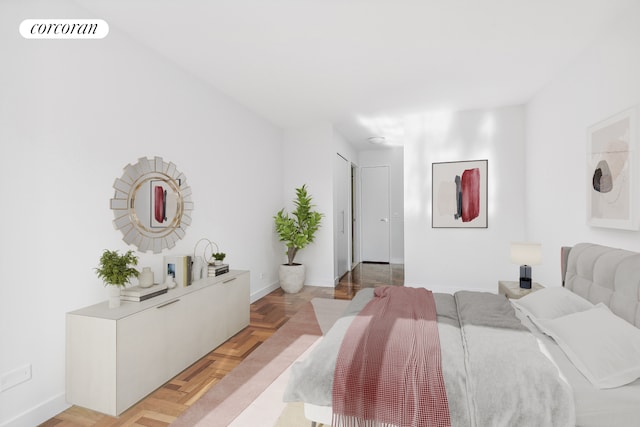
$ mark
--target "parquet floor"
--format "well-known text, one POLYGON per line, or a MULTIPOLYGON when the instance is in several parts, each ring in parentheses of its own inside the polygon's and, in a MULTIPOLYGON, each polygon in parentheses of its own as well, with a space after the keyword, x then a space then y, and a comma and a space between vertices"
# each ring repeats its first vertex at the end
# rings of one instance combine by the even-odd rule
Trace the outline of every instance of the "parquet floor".
POLYGON ((251 305, 250 325, 185 370, 118 417, 113 417, 83 408, 74 406, 40 425, 46 427, 96 427, 129 426, 163 427, 168 425, 234 368, 294 315, 300 307, 312 299, 318 297, 350 300, 361 288, 389 285, 402 286, 404 282, 404 265, 394 264, 360 264, 344 275, 335 289, 324 287, 305 286, 299 294, 286 294, 279 288, 251 305))

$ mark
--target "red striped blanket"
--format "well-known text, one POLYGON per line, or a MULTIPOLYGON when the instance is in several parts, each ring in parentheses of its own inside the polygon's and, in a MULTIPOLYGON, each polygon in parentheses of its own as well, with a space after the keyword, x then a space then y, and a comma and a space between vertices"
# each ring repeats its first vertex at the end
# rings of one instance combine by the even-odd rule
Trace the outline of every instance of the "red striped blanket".
POLYGON ((431 292, 423 288, 382 287, 375 290, 375 296, 352 322, 341 344, 334 375, 332 404, 333 410, 333 426, 386 426, 411 427, 450 426, 450 416, 441 366, 441 355, 434 298, 431 292))

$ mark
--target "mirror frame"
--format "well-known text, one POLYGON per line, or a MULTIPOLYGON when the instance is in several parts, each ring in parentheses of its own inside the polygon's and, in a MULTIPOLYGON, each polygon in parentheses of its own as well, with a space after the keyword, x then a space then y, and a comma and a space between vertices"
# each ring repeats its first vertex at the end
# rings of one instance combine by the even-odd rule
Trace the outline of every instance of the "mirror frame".
POLYGON ((121 178, 117 178, 113 185, 115 192, 114 198, 110 200, 110 206, 114 214, 114 227, 122 232, 124 241, 130 245, 136 246, 139 252, 151 251, 159 254, 162 250, 173 248, 177 242, 184 237, 186 229, 191 223, 190 213, 193 209, 190 187, 186 183, 186 176, 178 171, 175 164, 166 162, 160 157, 149 158, 141 157, 135 165, 128 164, 124 168, 124 172, 121 178), (162 180, 175 192, 177 203, 176 215, 166 227, 155 230, 145 227, 140 221, 135 209, 135 202, 138 189, 151 180, 162 180))

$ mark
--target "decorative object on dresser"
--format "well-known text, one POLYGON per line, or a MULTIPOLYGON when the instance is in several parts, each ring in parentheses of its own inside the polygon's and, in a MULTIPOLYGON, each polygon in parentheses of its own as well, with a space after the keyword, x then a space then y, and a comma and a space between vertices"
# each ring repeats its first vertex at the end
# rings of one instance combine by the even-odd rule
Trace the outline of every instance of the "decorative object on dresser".
POLYGON ((520 264, 520 276, 519 283, 521 288, 526 289, 531 289, 532 278, 531 269, 531 265, 537 265, 541 263, 541 245, 538 243, 519 243, 511 243, 511 248, 510 253, 512 263, 520 264))
POLYGON ((150 267, 144 267, 142 271, 139 276, 139 286, 142 288, 148 288, 154 285, 154 274, 150 267))
POLYGON ((114 214, 114 227, 122 232, 124 241, 128 244, 136 246, 140 252, 151 251, 158 254, 164 249, 169 249, 175 246, 176 242, 184 237, 186 228, 191 224, 190 212, 193 208, 190 188, 186 183, 186 176, 177 169, 175 164, 163 161, 162 157, 147 158, 142 156, 136 164, 125 166, 123 175, 114 182, 115 195, 109 204, 114 214))
POLYGON ((165 281, 164 284, 170 289, 174 289, 177 285, 177 284, 174 277, 171 275, 166 275, 165 281))
POLYGON ((132 277, 138 277, 139 273, 133 266, 137 265, 138 261, 138 257, 130 250, 121 256, 117 250, 112 251, 108 250, 104 250, 100 260, 100 266, 95 269, 98 277, 103 280, 104 284, 110 288, 109 303, 109 308, 116 308, 120 306, 120 290, 125 287, 132 277))
POLYGON ((320 225, 323 214, 313 210, 312 197, 308 195, 305 183, 303 186, 295 189, 296 193, 296 199, 294 199, 295 210, 290 214, 286 213, 284 208, 279 211, 274 217, 276 230, 279 236, 280 241, 284 242, 287 248, 286 254, 289 262, 280 266, 279 275, 280 285, 285 292, 290 293, 296 293, 300 291, 304 285, 305 271, 304 265, 294 263, 294 259, 299 249, 302 249, 314 240, 315 234, 320 225))
POLYGON ((498 293, 505 296, 510 299, 518 299, 523 297, 531 293, 545 288, 544 286, 536 282, 532 283, 530 288, 521 288, 518 281, 508 281, 500 280, 498 283, 498 293))
POLYGON ((198 280, 202 278, 207 277, 207 258, 207 249, 214 246, 218 247, 213 242, 206 238, 200 238, 194 246, 192 261, 192 280, 198 280), (202 256, 198 256, 198 250, 202 245, 202 243, 205 243, 204 248, 202 252, 202 256))
POLYGON ((488 160, 476 160, 472 161, 464 161, 432 163, 432 228, 488 228, 487 204, 488 198, 487 182, 488 160))
POLYGON ((191 273, 192 281, 196 281, 202 278, 203 278, 203 268, 205 264, 203 259, 201 258, 203 257, 196 256, 194 255, 191 262, 192 262, 191 267, 191 273))
POLYGON ((229 270, 229 265, 227 264, 221 264, 217 265, 212 263, 208 264, 207 277, 215 277, 228 272, 229 270))
POLYGON ((150 287, 145 287, 137 286, 121 289, 121 300, 125 301, 140 302, 154 297, 160 295, 167 293, 169 288, 167 284, 162 284, 158 285, 154 285, 150 287))
POLYGON ((233 270, 224 276, 200 280, 187 287, 178 287, 170 292, 136 303, 126 303, 117 309, 108 310, 105 302, 66 313, 66 402, 113 416, 117 416, 244 328, 249 325, 250 309, 250 272, 233 270))
POLYGON ((226 256, 227 255, 223 252, 216 252, 212 254, 212 255, 215 261, 214 260, 214 265, 219 266, 217 265, 222 265, 223 261, 226 256))
POLYGON ((191 285, 191 256, 184 255, 186 256, 164 256, 164 275, 165 283, 171 283, 167 281, 168 276, 173 277, 178 286, 185 287, 191 285))

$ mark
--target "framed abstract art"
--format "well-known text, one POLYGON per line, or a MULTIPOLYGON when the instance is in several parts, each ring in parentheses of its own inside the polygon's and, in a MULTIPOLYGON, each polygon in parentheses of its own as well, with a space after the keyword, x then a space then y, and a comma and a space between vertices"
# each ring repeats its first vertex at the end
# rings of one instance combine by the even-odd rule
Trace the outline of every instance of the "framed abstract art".
POLYGON ((488 228, 487 209, 487 180, 488 160, 445 162, 432 164, 432 228, 488 228))
POLYGON ((638 169, 637 112, 636 108, 631 108, 595 124, 588 128, 587 143, 587 223, 592 226, 633 230, 638 230, 638 169))

